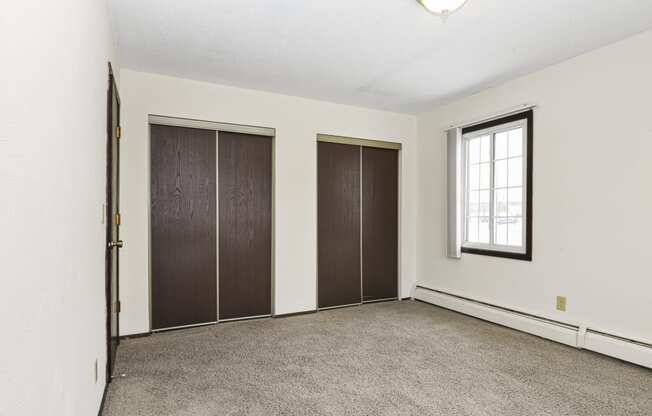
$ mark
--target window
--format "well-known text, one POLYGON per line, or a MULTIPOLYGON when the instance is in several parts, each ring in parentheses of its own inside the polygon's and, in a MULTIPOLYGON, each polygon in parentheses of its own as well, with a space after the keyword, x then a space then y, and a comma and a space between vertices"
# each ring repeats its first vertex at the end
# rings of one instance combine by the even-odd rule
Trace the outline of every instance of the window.
POLYGON ((461 129, 462 134, 464 169, 464 222, 462 252, 512 258, 531 261, 532 199, 532 110, 461 129))

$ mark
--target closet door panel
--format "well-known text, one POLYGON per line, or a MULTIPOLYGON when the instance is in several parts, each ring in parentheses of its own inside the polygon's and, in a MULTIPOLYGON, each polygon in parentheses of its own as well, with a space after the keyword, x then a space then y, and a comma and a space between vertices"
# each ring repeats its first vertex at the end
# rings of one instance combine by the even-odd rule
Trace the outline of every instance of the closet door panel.
POLYGON ((352 145, 318 142, 318 308, 361 303, 360 253, 360 147, 352 145))
POLYGON ((158 329, 217 321, 217 285, 216 280, 217 262, 216 227, 216 131, 157 125, 151 125, 151 208, 151 284, 152 329, 158 329))
POLYGON ((272 216, 272 138, 247 134, 218 132, 219 252, 219 320, 265 315, 271 314, 272 216))
POLYGON ((362 147, 362 261, 363 301, 369 301, 398 297, 398 151, 394 150, 362 147))

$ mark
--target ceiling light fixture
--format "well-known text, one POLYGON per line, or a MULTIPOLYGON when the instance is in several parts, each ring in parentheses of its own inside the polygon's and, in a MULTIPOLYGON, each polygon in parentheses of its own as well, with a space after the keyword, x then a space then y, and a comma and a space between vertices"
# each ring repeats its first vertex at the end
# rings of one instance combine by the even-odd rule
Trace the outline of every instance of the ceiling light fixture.
POLYGON ((423 7, 431 13, 439 16, 446 17, 460 8, 465 4, 467 0, 417 0, 423 7))

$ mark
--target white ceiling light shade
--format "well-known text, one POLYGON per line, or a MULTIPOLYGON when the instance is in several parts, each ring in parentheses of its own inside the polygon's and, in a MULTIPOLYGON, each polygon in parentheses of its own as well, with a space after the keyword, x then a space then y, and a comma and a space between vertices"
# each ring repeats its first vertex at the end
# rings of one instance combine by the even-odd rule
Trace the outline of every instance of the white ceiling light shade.
POLYGON ((467 0, 417 0, 423 7, 430 12, 434 14, 442 16, 446 16, 452 13, 460 8, 465 4, 467 0))

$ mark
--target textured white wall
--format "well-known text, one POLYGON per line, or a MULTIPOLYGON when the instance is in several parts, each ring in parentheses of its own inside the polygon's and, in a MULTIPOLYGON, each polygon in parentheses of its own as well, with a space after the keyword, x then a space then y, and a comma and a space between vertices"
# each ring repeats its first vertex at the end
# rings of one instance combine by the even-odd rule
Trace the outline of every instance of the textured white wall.
POLYGON ((276 206, 275 220, 275 299, 276 313, 290 313, 314 309, 316 301, 316 133, 326 133, 358 137, 402 141, 401 252, 402 296, 409 296, 415 280, 416 256, 416 118, 412 116, 366 109, 251 90, 241 89, 126 70, 121 71, 124 138, 121 143, 122 160, 121 199, 123 218, 122 236, 126 244, 121 253, 121 298, 122 302, 121 327, 122 335, 149 331, 148 276, 148 114, 154 114, 276 128, 275 157, 276 176, 275 180, 276 206))
POLYGON ((0 346, 0 416, 63 415, 85 416, 97 414, 105 382, 106 339, 104 265, 105 228, 101 218, 106 186, 106 115, 107 65, 113 50, 106 1, 71 0, 48 2, 37 0, 2 2, 0 17, 0 241, 0 294, 0 327, 3 331, 0 346), (94 380, 94 360, 98 360, 99 381, 94 380))
POLYGON ((590 324, 593 328, 652 343, 652 280, 650 270, 650 237, 652 233, 652 198, 650 183, 652 176, 652 108, 650 104, 652 89, 652 32, 647 32, 418 116, 419 201, 418 208, 418 283, 437 289, 564 321, 590 324), (534 200, 533 263, 465 254, 460 261, 445 258, 445 130, 449 125, 506 109, 524 103, 538 103, 534 118, 534 200), (568 296, 568 312, 555 311, 555 295, 568 296))

